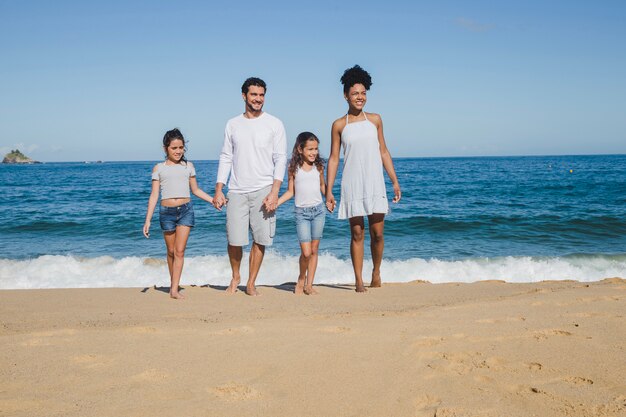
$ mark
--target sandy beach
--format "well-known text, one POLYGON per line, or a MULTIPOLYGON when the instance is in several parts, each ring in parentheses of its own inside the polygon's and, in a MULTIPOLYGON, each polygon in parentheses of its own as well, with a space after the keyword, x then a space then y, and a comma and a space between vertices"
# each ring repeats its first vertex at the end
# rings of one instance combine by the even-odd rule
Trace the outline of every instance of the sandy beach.
POLYGON ((319 296, 293 296, 292 286, 260 287, 261 297, 227 296, 218 288, 186 287, 187 300, 174 302, 159 288, 28 290, 0 290, 1 333, 0 354, 0 416, 440 416, 626 416, 626 280, 614 278, 592 283, 556 281, 517 285, 496 281, 467 284, 392 283, 358 296, 350 286, 319 286, 319 296))

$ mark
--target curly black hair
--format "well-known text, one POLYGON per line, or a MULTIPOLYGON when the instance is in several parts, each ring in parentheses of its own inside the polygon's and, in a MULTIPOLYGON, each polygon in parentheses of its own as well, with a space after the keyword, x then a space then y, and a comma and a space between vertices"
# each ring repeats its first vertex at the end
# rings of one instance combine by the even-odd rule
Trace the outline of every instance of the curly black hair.
POLYGON ((348 93, 349 89, 356 84, 362 84, 368 91, 373 83, 372 83, 370 74, 358 65, 352 67, 345 70, 340 80, 344 87, 344 93, 348 93))

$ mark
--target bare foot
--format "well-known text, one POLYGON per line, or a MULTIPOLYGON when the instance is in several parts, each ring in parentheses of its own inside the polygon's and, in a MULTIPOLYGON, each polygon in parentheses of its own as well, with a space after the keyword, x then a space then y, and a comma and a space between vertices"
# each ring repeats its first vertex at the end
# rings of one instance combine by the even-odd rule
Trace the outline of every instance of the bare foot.
POLYGON ((178 292, 170 292, 170 297, 173 299, 184 299, 186 298, 182 293, 178 292))
POLYGON ((315 295, 320 294, 311 286, 307 286, 309 287, 304 288, 304 293, 307 295, 315 295))
POLYGON ((304 292, 305 277, 299 277, 298 278, 297 282, 295 286, 294 293, 296 295, 302 295, 304 292))
POLYGON ((246 290, 246 294, 250 296, 258 296, 260 295, 256 289, 257 288, 253 286, 251 287, 247 287, 246 290))
POLYGON ((240 282, 240 278, 238 276, 236 279, 234 276, 231 280, 229 287, 225 290, 226 294, 234 294, 239 290, 237 289, 240 282))
POLYGON ((380 274, 380 272, 376 273, 373 272, 372 275, 372 279, 370 284, 370 288, 378 288, 382 286, 380 274))
POLYGON ((356 286, 355 291, 358 293, 363 293, 367 292, 367 290, 363 284, 361 284, 356 286))

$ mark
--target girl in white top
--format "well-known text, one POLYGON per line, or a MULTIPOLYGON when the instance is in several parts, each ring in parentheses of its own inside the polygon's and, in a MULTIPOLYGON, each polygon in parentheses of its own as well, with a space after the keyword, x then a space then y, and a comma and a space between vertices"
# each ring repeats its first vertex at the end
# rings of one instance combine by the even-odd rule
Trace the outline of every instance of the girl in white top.
POLYGON ((161 200, 159 218, 167 250, 167 260, 171 282, 169 295, 174 299, 182 299, 186 297, 178 291, 184 262, 184 254, 190 231, 195 223, 193 207, 190 197, 190 190, 196 196, 210 203, 214 202, 213 198, 198 187, 194 165, 185 159, 185 140, 181 132, 177 129, 167 131, 163 139, 163 146, 166 156, 165 161, 154 166, 152 173, 152 187, 145 222, 143 228, 144 237, 149 238, 150 223, 161 193, 161 200))
POLYGON ((301 255, 299 259, 299 277, 294 291, 297 295, 301 294, 314 295, 318 292, 312 287, 318 260, 318 250, 323 231, 325 220, 325 208, 323 203, 322 196, 325 192, 324 169, 324 161, 319 155, 319 139, 311 132, 302 132, 297 137, 288 169, 288 188, 278 201, 279 206, 295 195, 295 216, 297 233, 301 249, 301 255))
POLYGON ((351 232, 351 246, 350 250, 355 277, 356 292, 365 292, 362 276, 364 248, 364 217, 367 216, 371 241, 371 251, 373 267, 370 287, 381 287, 380 269, 384 247, 384 217, 388 210, 388 205, 383 174, 383 167, 392 182, 394 193, 393 203, 397 203, 401 197, 401 192, 391 156, 387 148, 384 137, 382 119, 379 114, 363 112, 367 99, 367 93, 372 83, 370 75, 358 65, 346 70, 341 78, 344 89, 344 97, 348 105, 347 114, 334 121, 331 131, 331 152, 329 156, 326 201, 328 210, 332 212, 335 208, 335 200, 332 191, 338 168, 340 148, 344 148, 344 163, 341 184, 341 197, 338 219, 349 219, 351 232))

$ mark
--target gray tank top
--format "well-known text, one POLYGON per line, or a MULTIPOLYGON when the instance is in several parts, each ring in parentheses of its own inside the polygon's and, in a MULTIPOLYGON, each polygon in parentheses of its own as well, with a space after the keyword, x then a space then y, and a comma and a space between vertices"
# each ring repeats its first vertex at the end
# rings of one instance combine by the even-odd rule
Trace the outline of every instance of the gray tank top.
POLYGON ((189 178, 196 176, 195 168, 187 164, 166 165, 165 162, 157 164, 157 170, 152 173, 152 180, 158 180, 160 184, 161 200, 173 198, 190 198, 189 178))

